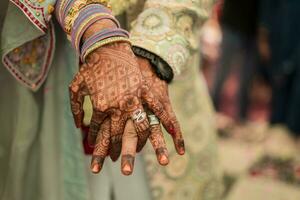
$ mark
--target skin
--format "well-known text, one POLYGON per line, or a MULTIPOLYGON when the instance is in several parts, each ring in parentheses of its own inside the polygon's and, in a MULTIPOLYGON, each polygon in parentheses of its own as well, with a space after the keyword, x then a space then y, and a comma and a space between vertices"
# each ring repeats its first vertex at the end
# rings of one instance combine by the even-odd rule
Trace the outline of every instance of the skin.
MULTIPOLYGON (((97 173, 101 171, 105 158, 109 155, 113 161, 116 161, 121 153, 121 170, 124 175, 130 175, 133 171, 135 154, 141 150, 146 143, 148 138, 154 147, 159 163, 163 165, 168 164, 168 154, 160 125, 150 126, 147 118, 144 113, 144 108, 153 113, 159 118, 164 127, 170 134, 173 138, 176 150, 180 155, 184 155, 184 143, 178 122, 172 109, 168 94, 168 87, 166 82, 159 79, 154 72, 147 60, 134 55, 129 44, 124 42, 117 42, 102 47, 96 50, 89 55, 85 63, 81 65, 80 71, 76 74, 72 82, 69 87, 71 103, 71 108, 76 125, 78 128, 82 126, 84 113, 83 110, 83 104, 84 96, 90 96, 92 103, 93 111, 88 138, 89 144, 94 147, 91 165, 92 172, 97 173)), ((108 20, 103 20, 96 23, 88 29, 84 36, 84 40, 97 31, 107 27, 111 28, 115 25, 108 20)))
MULTIPOLYGON (((93 142, 97 136, 99 126, 103 123, 105 119, 109 119, 110 123, 110 132, 111 136, 110 149, 110 155, 113 160, 115 160, 119 157, 121 150, 122 137, 127 120, 132 118, 137 110, 143 111, 142 101, 143 79, 130 45, 126 43, 114 43, 101 48, 93 52, 88 58, 87 62, 81 66, 80 70, 76 75, 70 86, 71 101, 72 109, 77 127, 81 126, 83 113, 82 108, 83 98, 85 95, 89 95, 91 99, 94 111, 92 116, 90 132, 88 138, 89 143, 93 146, 93 142)), ((142 138, 146 134, 149 127, 149 123, 146 117, 140 121, 134 120, 133 122, 137 132, 142 138)))
MULTIPOLYGON (((155 105, 151 110, 147 103, 143 102, 145 109, 148 114, 153 114, 154 111, 160 119, 165 129, 169 132, 173 139, 175 147, 179 155, 183 155, 185 153, 184 142, 178 121, 177 120, 170 103, 168 92, 168 86, 166 82, 158 78, 148 61, 140 57, 136 57, 144 79, 147 90, 153 91, 152 92, 151 98, 148 103, 158 104, 157 109, 155 105), (154 102, 154 98, 157 102, 154 102)), ((133 120, 128 120, 126 124, 122 138, 122 149, 121 153, 122 157, 121 162, 121 170, 124 175, 128 175, 132 174, 134 166, 134 159, 140 142, 139 135, 134 126, 133 120)), ((148 134, 146 134, 153 147, 157 157, 158 162, 162 165, 166 165, 169 163, 168 152, 163 134, 162 132, 161 125, 152 125, 148 130, 148 134)), ((99 173, 105 159, 101 159, 98 163, 99 148, 95 148, 93 155, 91 168, 94 173, 99 173), (101 166, 99 170, 99 166, 101 166)), ((104 141, 96 140, 95 147, 99 146, 104 141)), ((98 137, 104 134, 100 130, 98 137)), ((105 153, 103 153, 101 158, 105 158, 105 153)), ((109 146, 105 152, 109 152, 109 146)), ((144 142, 140 143, 143 147, 144 142)))

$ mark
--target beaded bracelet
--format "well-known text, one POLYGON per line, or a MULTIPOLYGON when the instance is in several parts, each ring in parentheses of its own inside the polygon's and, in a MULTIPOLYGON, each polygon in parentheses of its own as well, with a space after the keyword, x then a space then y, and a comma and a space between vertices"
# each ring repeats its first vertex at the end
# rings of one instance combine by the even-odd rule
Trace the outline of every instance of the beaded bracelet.
POLYGON ((108 29, 102 30, 96 33, 87 39, 84 43, 81 48, 80 54, 82 55, 87 54, 84 52, 87 52, 96 42, 100 41, 105 40, 112 37, 118 37, 129 38, 129 33, 126 31, 120 28, 115 28, 113 29, 108 29))
POLYGON ((122 37, 112 37, 96 42, 91 46, 84 52, 83 52, 81 56, 81 60, 84 64, 86 58, 90 53, 99 48, 105 45, 116 42, 126 42, 130 44, 131 46, 131 42, 128 38, 122 37))

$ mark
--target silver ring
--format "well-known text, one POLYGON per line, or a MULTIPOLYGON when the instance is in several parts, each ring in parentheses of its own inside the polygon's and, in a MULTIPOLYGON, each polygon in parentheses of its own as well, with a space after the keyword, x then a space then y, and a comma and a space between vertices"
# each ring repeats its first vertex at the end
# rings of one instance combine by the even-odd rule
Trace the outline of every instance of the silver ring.
POLYGON ((159 119, 154 115, 148 115, 148 118, 150 126, 157 125, 161 124, 160 123, 159 119))
POLYGON ((143 113, 141 109, 139 109, 135 111, 132 116, 132 120, 136 122, 137 123, 139 123, 145 120, 146 118, 146 114, 144 111, 143 113))

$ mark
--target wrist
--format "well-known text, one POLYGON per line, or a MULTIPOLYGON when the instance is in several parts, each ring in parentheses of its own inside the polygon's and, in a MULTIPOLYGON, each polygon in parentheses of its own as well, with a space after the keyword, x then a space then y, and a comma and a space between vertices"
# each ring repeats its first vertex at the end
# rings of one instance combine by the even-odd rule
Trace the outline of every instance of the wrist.
POLYGON ((105 12, 101 13, 103 9, 100 5, 90 5, 82 9, 74 23, 74 26, 72 27, 71 36, 70 38, 73 46, 76 50, 81 59, 81 62, 84 63, 87 55, 96 49, 107 44, 117 41, 121 41, 128 40, 129 36, 129 33, 121 28, 119 23, 117 19, 109 12, 105 12))

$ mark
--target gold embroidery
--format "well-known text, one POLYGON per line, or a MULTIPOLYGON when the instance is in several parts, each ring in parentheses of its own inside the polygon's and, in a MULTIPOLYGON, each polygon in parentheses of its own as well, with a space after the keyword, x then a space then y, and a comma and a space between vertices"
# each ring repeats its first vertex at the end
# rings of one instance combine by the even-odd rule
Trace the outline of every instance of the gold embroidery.
POLYGON ((48 5, 48 13, 51 14, 53 13, 54 9, 55 9, 53 5, 48 5))

